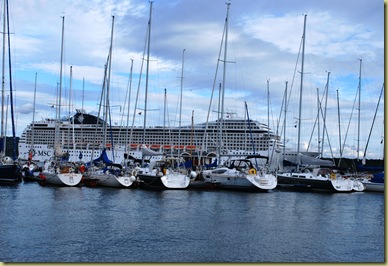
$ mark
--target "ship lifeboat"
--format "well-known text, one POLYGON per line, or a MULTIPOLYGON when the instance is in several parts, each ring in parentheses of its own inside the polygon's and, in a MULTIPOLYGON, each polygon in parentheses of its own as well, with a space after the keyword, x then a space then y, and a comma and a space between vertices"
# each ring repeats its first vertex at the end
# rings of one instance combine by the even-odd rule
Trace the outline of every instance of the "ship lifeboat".
POLYGON ((160 149, 161 145, 154 144, 150 145, 149 149, 150 148, 151 149, 160 149))
POLYGON ((189 150, 195 150, 196 148, 196 146, 194 145, 189 145, 184 147, 186 148, 184 149, 189 150))
POLYGON ((131 149, 136 149, 138 146, 138 144, 132 144, 130 145, 131 149))
POLYGON ((171 145, 163 145, 163 149, 167 149, 165 150, 171 149, 171 145))
POLYGON ((106 143, 106 148, 111 148, 112 146, 112 144, 108 143, 106 143))
POLYGON ((175 144, 174 149, 182 149, 183 151, 184 147, 183 145, 179 146, 180 145, 176 145, 175 144))

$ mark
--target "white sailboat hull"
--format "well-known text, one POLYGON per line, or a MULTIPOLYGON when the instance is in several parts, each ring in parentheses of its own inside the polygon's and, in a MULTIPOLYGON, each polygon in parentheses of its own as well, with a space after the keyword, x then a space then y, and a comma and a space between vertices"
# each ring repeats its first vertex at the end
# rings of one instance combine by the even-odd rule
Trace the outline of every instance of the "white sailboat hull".
POLYGON ((247 175, 246 179, 250 182, 255 186, 261 189, 266 190, 271 190, 276 188, 277 184, 277 179, 275 175, 264 173, 266 174, 260 175, 247 175))
POLYGON ((45 178, 45 182, 47 182, 47 184, 59 186, 78 186, 80 183, 82 179, 82 174, 76 173, 47 173, 44 172, 42 173, 45 178))
POLYGON ((112 174, 96 174, 98 175, 93 175, 93 178, 97 178, 98 180, 97 184, 98 186, 109 187, 120 188, 125 187, 129 187, 135 182, 136 178, 132 176, 116 176, 112 174))
POLYGON ((188 175, 177 173, 169 173, 161 177, 161 180, 163 184, 166 188, 175 189, 183 189, 188 187, 190 183, 190 179, 188 175))
POLYGON ((256 175, 249 175, 235 169, 230 169, 226 167, 222 167, 214 170, 207 170, 202 172, 205 182, 213 184, 219 188, 231 189, 242 190, 261 190, 266 191, 275 188, 277 183, 274 179, 267 177, 266 181, 264 176, 263 180, 262 178, 256 175))

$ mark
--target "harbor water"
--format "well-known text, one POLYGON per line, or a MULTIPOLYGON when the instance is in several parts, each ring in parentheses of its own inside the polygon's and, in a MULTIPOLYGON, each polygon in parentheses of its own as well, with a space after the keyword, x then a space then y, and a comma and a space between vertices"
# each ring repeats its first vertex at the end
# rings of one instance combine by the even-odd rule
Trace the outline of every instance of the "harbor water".
POLYGON ((17 186, 0 186, 0 261, 5 262, 385 262, 385 206, 383 193, 357 192, 348 194, 336 193, 317 193, 276 190, 266 193, 251 193, 231 191, 187 190, 150 191, 139 189, 90 188, 86 187, 42 187, 35 183, 22 183, 17 186))

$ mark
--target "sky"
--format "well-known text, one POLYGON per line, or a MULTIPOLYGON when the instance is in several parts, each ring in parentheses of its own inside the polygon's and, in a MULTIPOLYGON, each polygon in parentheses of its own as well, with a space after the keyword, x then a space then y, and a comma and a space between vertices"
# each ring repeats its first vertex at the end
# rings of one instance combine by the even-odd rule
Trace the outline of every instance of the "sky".
MULTIPOLYGON (((175 0, 169 1, 155 0, 152 5, 147 113, 146 126, 175 126, 206 122, 209 112, 209 120, 217 120, 220 83, 225 92, 224 111, 246 117, 245 102, 251 118, 269 124, 271 128, 283 136, 285 130, 287 148, 297 149, 301 74, 301 46, 304 18, 307 14, 300 131, 301 150, 317 151, 319 139, 323 144, 324 157, 339 156, 340 147, 344 147, 342 157, 351 158, 362 157, 369 137, 366 159, 382 159, 384 151, 384 96, 377 107, 384 79, 384 6, 382 1, 333 1, 275 1, 231 0, 229 8, 227 55, 224 81, 224 50, 219 57, 223 37, 227 7, 225 0, 175 0), (326 118, 317 123, 318 95, 326 118), (282 106, 287 82, 289 104, 286 110, 282 106), (358 89, 361 80, 361 108, 358 107, 358 89), (360 137, 358 137, 358 109, 360 109, 360 137), (182 109, 180 109, 180 95, 182 95, 182 109), (373 129, 372 122, 376 111, 373 129), (325 127, 327 134, 322 134, 325 127)), ((61 117, 82 108, 89 113, 98 114, 105 66, 109 52, 113 15, 114 20, 111 63, 110 102, 113 124, 142 126, 144 122, 145 92, 145 51, 148 21, 150 16, 150 2, 141 0, 74 1, 66 0, 13 0, 9 7, 12 79, 17 137, 33 119, 55 118, 55 103, 60 80, 62 21, 64 16, 63 63, 61 109, 61 117), (36 89, 35 114, 33 112, 35 87, 36 89)), ((6 94, 9 94, 9 77, 6 75, 6 94)), ((11 135, 11 127, 7 125, 7 134, 11 135)))

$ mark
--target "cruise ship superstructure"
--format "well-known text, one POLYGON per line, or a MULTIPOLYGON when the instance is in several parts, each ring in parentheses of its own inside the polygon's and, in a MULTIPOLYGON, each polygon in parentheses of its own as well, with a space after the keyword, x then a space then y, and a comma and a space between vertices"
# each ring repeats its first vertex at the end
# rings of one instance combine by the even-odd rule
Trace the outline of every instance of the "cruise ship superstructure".
MULTIPOLYGON (((228 114, 227 118, 222 120, 222 145, 221 150, 218 146, 220 134, 220 124, 219 120, 211 122, 179 127, 149 126, 144 131, 143 127, 136 127, 108 126, 108 131, 106 145, 109 157, 120 164, 124 159, 124 154, 140 160, 142 156, 142 147, 146 146, 149 150, 158 151, 162 154, 178 154, 189 156, 196 154, 204 154, 208 157, 216 157, 218 152, 227 157, 232 156, 240 157, 253 154, 253 153, 271 157, 281 152, 280 139, 266 124, 251 120, 250 122, 233 114, 228 114)), ((33 122, 26 127, 19 140, 19 159, 27 160, 31 149, 33 160, 42 162, 52 157, 54 153, 54 145, 55 127, 58 126, 62 151, 68 152, 70 156, 70 161, 89 161, 99 156, 102 150, 104 121, 82 110, 77 110, 74 116, 69 119, 58 122, 53 119, 45 119, 33 122)))

